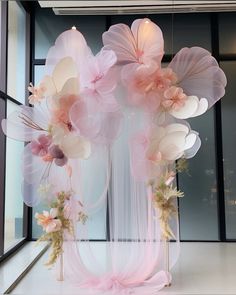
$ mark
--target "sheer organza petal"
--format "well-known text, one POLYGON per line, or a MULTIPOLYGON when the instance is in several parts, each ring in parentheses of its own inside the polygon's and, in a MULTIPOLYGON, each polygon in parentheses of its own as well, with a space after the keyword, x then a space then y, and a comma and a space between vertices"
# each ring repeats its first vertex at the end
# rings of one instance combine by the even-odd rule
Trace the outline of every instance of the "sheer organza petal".
POLYGON ((78 95, 79 93, 79 81, 78 77, 74 78, 71 78, 66 81, 60 93, 61 96, 73 94, 74 95, 78 95))
POLYGON ((25 146, 22 159, 22 165, 23 177, 25 181, 26 182, 30 184, 36 183, 40 184, 41 181, 48 177, 49 169, 50 171, 51 162, 47 162, 43 161, 41 157, 32 154, 31 148, 31 144, 30 143, 25 146))
POLYGON ((65 155, 69 158, 79 158, 86 159, 90 156, 91 152, 91 146, 89 142, 83 138, 78 136, 75 136, 75 134, 69 134, 65 136, 61 142, 61 147, 65 155))
POLYGON ((127 25, 119 24, 111 26, 109 30, 103 34, 103 42, 105 46, 105 49, 112 49, 116 53, 118 60, 118 64, 137 63, 148 63, 152 60, 157 60, 159 63, 163 55, 163 47, 164 43, 162 33, 159 27, 149 20, 147 19, 136 19, 133 23, 130 29, 127 25))
POLYGON ((88 105, 83 101, 77 101, 72 107, 70 111, 70 118, 73 126, 78 133, 83 136, 87 139, 92 141, 96 143, 103 143, 101 144, 111 143, 117 136, 119 132, 122 115, 118 108, 118 111, 100 112, 94 112, 94 108, 90 109, 88 105))
POLYGON ((110 69, 107 74, 101 79, 96 83, 96 88, 99 93, 104 94, 110 93, 115 90, 115 89, 117 85, 118 75, 114 68, 110 69))
POLYGON ((54 84, 57 90, 57 92, 60 92, 62 89, 64 85, 69 79, 77 77, 78 73, 77 72, 76 65, 72 58, 70 57, 66 57, 62 59, 61 59, 59 63, 57 64, 56 65, 54 70, 53 71, 52 76, 54 84))
POLYGON ((40 135, 47 132, 48 126, 48 113, 43 110, 40 106, 33 108, 25 106, 19 106, 14 112, 9 115, 7 119, 2 120, 2 130, 7 136, 16 140, 28 142, 36 138, 40 135))
POLYGON ((95 115, 94 112, 89 112, 89 110, 87 104, 83 101, 78 101, 71 107, 70 114, 70 119, 73 126, 78 133, 86 138, 90 140, 94 139, 98 134, 101 127, 101 123, 100 120, 99 115, 95 115))
POLYGON ((160 151, 164 153, 168 146, 175 146, 176 150, 180 150, 184 148, 185 143, 185 139, 186 133, 181 131, 178 131, 167 134, 160 142, 159 147, 160 151))
POLYGON ((28 206, 31 207, 37 206, 40 202, 40 196, 37 191, 37 184, 35 187, 35 184, 31 184, 27 182, 24 181, 22 184, 22 194, 24 203, 28 206))
POLYGON ((181 121, 181 123, 175 123, 167 125, 165 128, 166 133, 170 133, 174 132, 181 131, 187 134, 189 132, 189 128, 188 124, 182 124, 185 122, 181 121))
POLYGON ((66 57, 71 57, 76 63, 78 68, 79 67, 80 67, 81 62, 88 56, 92 54, 90 48, 88 47, 86 42, 82 34, 77 30, 72 29, 62 33, 57 39, 55 42, 55 45, 51 47, 47 55, 46 62, 46 70, 47 74, 51 75, 56 65, 62 59, 66 57))
POLYGON ((197 134, 193 132, 192 132, 186 136, 185 140, 186 140, 184 148, 184 150, 187 150, 193 147, 197 139, 197 134))
POLYGON ((201 98, 199 102, 198 108, 194 114, 193 113, 192 117, 196 117, 203 114, 207 111, 208 107, 208 103, 207 99, 203 98, 201 98))
POLYGON ((102 112, 114 112, 119 110, 120 108, 119 104, 117 103, 116 99, 113 94, 114 93, 110 93, 106 94, 102 94, 98 95, 98 99, 100 107, 102 112))
POLYGON ((144 63, 149 63, 150 60, 156 60, 159 64, 164 54, 164 41, 162 32, 160 28, 153 22, 146 18, 144 19, 138 19, 133 22, 131 28, 131 30, 133 34, 137 44, 137 48, 140 53, 144 52, 143 53, 143 57, 140 58, 142 58, 144 63))
POLYGON ((96 56, 97 62, 99 66, 100 72, 106 75, 112 66, 117 62, 117 58, 115 52, 111 50, 105 50, 103 47, 102 49, 96 56))
POLYGON ((103 39, 104 48, 106 49, 110 49, 114 51, 117 57, 117 60, 118 64, 124 64, 128 63, 137 62, 136 49, 136 42, 133 35, 132 34, 130 29, 127 25, 123 24, 118 24, 110 27, 108 31, 104 33, 102 37, 103 39))
POLYGON ((201 146, 201 140, 197 133, 196 134, 196 140, 193 146, 190 148, 186 150, 185 149, 184 156, 187 159, 194 157, 197 153, 201 146))
POLYGON ((194 95, 200 98, 205 97, 208 101, 208 106, 209 108, 224 95, 225 91, 226 82, 226 78, 224 72, 220 69, 216 60, 211 55, 208 51, 202 48, 198 47, 193 47, 191 48, 184 48, 179 51, 175 56, 169 65, 169 67, 177 74, 178 82, 177 80, 178 85, 182 88, 187 95, 194 95))
POLYGON ((186 102, 185 100, 184 106, 183 106, 176 110, 172 109, 169 113, 176 118, 181 119, 186 119, 192 117, 198 109, 199 105, 199 101, 197 97, 195 96, 188 96, 186 102))

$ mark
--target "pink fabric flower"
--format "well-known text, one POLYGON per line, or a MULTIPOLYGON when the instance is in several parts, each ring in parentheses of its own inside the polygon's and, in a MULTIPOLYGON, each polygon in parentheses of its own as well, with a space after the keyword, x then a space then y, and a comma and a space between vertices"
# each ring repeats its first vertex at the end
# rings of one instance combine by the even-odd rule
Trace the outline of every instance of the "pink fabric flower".
POLYGON ((142 107, 147 111, 152 112, 156 112, 160 105, 163 96, 163 92, 174 83, 176 82, 176 76, 171 69, 165 69, 157 68, 154 66, 150 66, 131 64, 125 67, 122 72, 122 78, 124 86, 128 88, 128 100, 130 104, 142 107))
POLYGON ((60 146, 54 145, 53 145, 49 148, 49 152, 48 150, 50 156, 54 159, 55 164, 58 166, 62 166, 66 165, 68 160, 66 156, 65 156, 63 152, 59 147, 60 146))
POLYGON ((182 48, 174 57, 168 66, 171 69, 176 73, 177 77, 177 82, 187 96, 196 96, 199 100, 204 99, 208 101, 206 107, 201 107, 202 102, 200 101, 199 111, 196 112, 197 116, 200 115, 213 105, 225 94, 225 87, 227 83, 226 77, 224 73, 220 68, 217 62, 210 52, 200 47, 193 47, 191 48, 182 48))
POLYGON ((30 85, 28 88, 28 90, 33 94, 31 95, 30 95, 28 99, 30 104, 34 105, 35 104, 41 102, 44 98, 45 93, 46 89, 44 84, 42 83, 40 83, 38 87, 33 86, 33 85, 31 82, 30 85))
POLYGON ((79 100, 79 96, 75 95, 66 95, 56 99, 55 98, 56 102, 52 103, 52 109, 51 107, 52 114, 52 118, 51 120, 52 124, 60 124, 64 129, 68 131, 68 132, 72 130, 72 125, 69 118, 69 112, 73 104, 78 100, 79 100))
POLYGON ((114 52, 110 50, 106 50, 102 49, 96 56, 91 56, 86 60, 84 62, 81 69, 81 87, 83 92, 84 100, 89 104, 89 108, 96 113, 96 112, 100 111, 105 112, 110 112, 117 111, 118 105, 114 96, 113 91, 115 89, 117 81, 116 73, 111 69, 117 60, 116 56, 114 52))
POLYGON ((38 225, 42 226, 43 230, 47 233, 55 232, 60 230, 62 226, 61 220, 57 219, 56 219, 58 215, 58 211, 57 208, 54 208, 50 209, 50 212, 44 210, 42 214, 37 213, 36 212, 35 217, 37 220, 38 225))
POLYGON ((183 93, 183 89, 179 87, 173 86, 171 86, 171 87, 166 90, 165 90, 163 99, 161 103, 163 107, 168 109, 179 110, 183 105, 184 107, 187 98, 186 94, 183 93))
POLYGON ((173 162, 183 156, 186 158, 190 158, 194 156, 200 147, 198 134, 190 129, 190 128, 187 124, 175 123, 164 126, 160 126, 154 125, 149 128, 148 129, 137 134, 132 138, 130 143, 131 163, 131 171, 136 180, 146 181, 155 177, 159 177, 163 167, 168 164, 173 162))
POLYGON ((51 136, 43 134, 39 136, 37 140, 33 140, 30 144, 31 150, 33 155, 36 155, 42 157, 46 156, 47 152, 48 154, 48 149, 52 142, 52 140, 51 136))

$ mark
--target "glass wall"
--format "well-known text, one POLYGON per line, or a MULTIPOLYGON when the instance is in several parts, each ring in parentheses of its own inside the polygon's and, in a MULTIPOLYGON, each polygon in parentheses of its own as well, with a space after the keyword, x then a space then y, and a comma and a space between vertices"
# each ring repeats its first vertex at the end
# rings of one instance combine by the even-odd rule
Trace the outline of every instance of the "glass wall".
MULTIPOLYGON (((202 144, 200 151, 195 158, 189 161, 189 171, 178 176, 179 188, 185 192, 185 197, 179 201, 181 240, 211 240, 216 241, 220 239, 219 230, 219 204, 218 199, 223 197, 218 195, 217 182, 215 112, 214 107, 200 118, 195 118, 190 121, 192 128, 200 133, 202 144)), ((236 238, 236 232, 233 225, 236 220, 236 201, 234 185, 235 181, 234 174, 235 167, 233 150, 234 144, 234 132, 231 126, 234 121, 234 94, 236 90, 234 85, 235 61, 223 61, 224 58, 229 59, 228 55, 236 54, 236 28, 236 13, 219 13, 219 39, 220 59, 223 59, 221 64, 229 80, 226 95, 222 102, 223 149, 224 155, 225 201, 226 207, 226 226, 227 238, 231 239, 236 238)), ((103 16, 56 16, 51 9, 36 9, 35 22, 35 45, 34 76, 36 85, 43 74, 43 66, 48 50, 59 34, 75 25, 84 35, 89 45, 95 54, 102 46, 102 34, 106 29, 107 17, 103 16)), ((183 47, 201 46, 211 51, 212 41, 211 37, 213 28, 211 13, 190 13, 188 14, 180 14, 150 15, 151 20, 158 24, 162 30, 165 40, 165 48, 166 60, 183 47)), ((91 238, 102 239, 106 237, 101 221, 106 212, 100 212, 96 218, 91 222, 91 238)), ((114 15, 109 17, 109 24, 125 23, 130 25, 134 19, 147 16, 114 15)), ((38 229, 34 222, 33 231, 33 237, 39 236, 38 229)), ((215 53, 217 52, 218 44, 213 44, 215 53)))
POLYGON ((235 154, 236 140, 236 131, 235 127, 236 121, 236 102, 235 98, 236 92, 236 85, 235 81, 236 71, 236 60, 234 61, 229 61, 221 62, 221 65, 225 72, 228 78, 228 82, 226 90, 226 94, 222 102, 222 117, 223 139, 223 151, 224 159, 223 157, 224 169, 225 208, 226 212, 226 237, 229 239, 236 239, 236 177, 236 158, 235 154))
POLYGON ((223 153, 224 183, 226 231, 226 239, 236 239, 236 226, 235 228, 236 220, 236 159, 235 154, 236 136, 236 132, 235 128, 236 120, 235 114, 236 110, 236 85, 235 81, 236 73, 236 12, 230 13, 223 13, 219 15, 219 42, 221 66, 225 72, 228 80, 227 84, 225 97, 223 99, 221 104, 222 114, 222 121, 223 153))
MULTIPOLYGON (((26 51, 27 43, 26 39, 27 31, 27 14, 25 10, 18 1, 1 1, 0 10, 0 41, 1 45, 0 56, 0 83, 1 87, 0 92, 0 114, 2 119, 15 110, 17 106, 25 103, 26 85, 26 76, 28 76, 28 71, 26 67, 27 61, 26 51)), ((8 251, 26 240, 26 214, 27 210, 23 204, 21 191, 22 181, 22 154, 24 147, 24 143, 13 140, 4 136, 3 132, 0 132, 0 143, 1 147, 0 166, 0 254, 0 261, 6 256, 8 251)))
MULTIPOLYGON (((10 247, 14 245, 23 238, 23 206, 21 188, 23 178, 22 177, 21 166, 22 168, 22 153, 24 149, 24 142, 18 142, 12 139, 7 138, 6 143, 6 169, 5 192, 5 221, 4 248, 6 252, 10 247)), ((17 105, 10 101, 7 101, 7 116, 11 113, 16 109, 17 105)))
POLYGON ((218 225, 218 203, 217 188, 215 155, 216 151, 215 142, 214 117, 214 109, 212 109, 200 117, 189 120, 190 123, 193 130, 197 130, 199 132, 202 144, 200 149, 196 156, 188 161, 188 171, 178 174, 179 187, 184 193, 184 198, 179 199, 180 221, 180 229, 181 239, 186 240, 219 240, 218 225))
POLYGON ((8 4, 8 48, 7 57, 8 61, 7 65, 7 94, 12 97, 16 99, 23 104, 25 103, 26 85, 26 12, 21 8, 17 2, 13 1, 9 1, 8 4))

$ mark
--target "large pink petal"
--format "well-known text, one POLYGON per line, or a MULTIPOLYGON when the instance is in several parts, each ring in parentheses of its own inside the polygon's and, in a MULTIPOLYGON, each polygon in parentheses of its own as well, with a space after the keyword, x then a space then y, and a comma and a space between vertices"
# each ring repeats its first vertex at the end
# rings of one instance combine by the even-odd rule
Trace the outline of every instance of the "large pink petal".
POLYGON ((101 91, 107 91, 108 88, 111 92, 116 84, 116 76, 112 75, 108 73, 111 68, 116 62, 116 56, 114 52, 110 50, 106 50, 102 49, 96 56, 91 56, 84 60, 81 66, 81 70, 80 77, 82 88, 86 88, 99 90, 101 87, 101 91))
POLYGON ((114 69, 116 68, 113 68, 109 70, 106 75, 102 77, 99 81, 97 81, 95 86, 96 90, 100 93, 109 93, 115 89, 117 85, 117 81, 119 77, 118 74, 118 72, 114 69))
POLYGON ((116 100, 113 94, 111 93, 107 93, 109 94, 100 94, 98 97, 98 99, 101 111, 104 112, 114 112, 118 110, 120 108, 119 105, 116 100))
POLYGON ((86 42, 82 34, 77 30, 75 30, 71 29, 64 32, 56 39, 55 44, 53 47, 51 47, 48 53, 46 60, 46 68, 47 74, 51 74, 55 66, 62 58, 66 57, 70 57, 77 63, 78 67, 82 61, 89 55, 91 55, 91 51, 86 42))
MULTIPOLYGON (((119 133, 122 115, 118 108, 116 111, 109 111, 109 113, 107 108, 106 111, 108 112, 102 112, 98 110, 95 112, 94 108, 90 108, 88 104, 84 101, 77 101, 72 107, 70 111, 70 119, 75 130, 82 136, 94 143, 105 144, 111 144, 115 140, 119 133)), ((99 109, 101 106, 98 103, 99 109)), ((109 96, 108 99, 112 99, 109 96)))
POLYGON ((105 76, 106 75, 110 68, 116 63, 117 59, 115 52, 111 50, 106 50, 103 48, 96 56, 97 61, 101 74, 102 72, 105 76))
POLYGON ((127 25, 119 24, 111 26, 109 30, 103 34, 103 42, 105 46, 105 49, 109 49, 113 50, 116 54, 118 59, 118 64, 137 63, 148 63, 152 60, 160 61, 163 55, 163 51, 164 43, 162 33, 159 27, 149 20, 147 19, 139 19, 134 21, 130 29, 127 25))
POLYGON ((100 117, 94 113, 94 111, 90 112, 88 106, 83 100, 77 102, 71 107, 70 114, 70 119, 73 126, 78 133, 83 136, 87 139, 90 140, 94 139, 98 135, 101 125, 100 117))
POLYGON ((201 140, 198 135, 199 134, 193 131, 190 132, 197 134, 196 135, 196 140, 193 146, 190 148, 186 150, 185 149, 184 156, 187 159, 194 157, 197 153, 201 146, 201 140))
POLYGON ((50 164, 52 163, 43 161, 41 157, 32 154, 30 146, 30 144, 28 144, 24 149, 22 160, 22 165, 23 177, 25 181, 26 182, 30 184, 37 183, 39 184, 42 181, 47 178, 49 170, 50 164))
POLYGON ((194 47, 190 48, 184 48, 179 51, 168 66, 177 74, 178 80, 178 85, 183 88, 184 92, 188 95, 194 95, 199 98, 206 98, 208 101, 208 106, 209 108, 224 95, 225 91, 226 82, 226 78, 224 72, 220 69, 218 64, 214 57, 211 56, 210 52, 202 48, 198 47, 194 47))
POLYGON ((103 43, 105 47, 105 49, 110 49, 114 51, 117 57, 117 62, 120 64, 124 64, 128 63, 137 62, 136 49, 136 42, 132 33, 130 29, 127 25, 123 24, 118 24, 110 27, 108 31, 104 33, 103 34, 102 39, 103 37, 103 43))
POLYGON ((141 61, 144 63, 149 63, 150 60, 155 60, 159 63, 161 60, 163 56, 164 52, 164 42, 163 35, 161 30, 156 24, 149 20, 150 19, 144 18, 146 19, 138 19, 134 21, 131 27, 131 30, 135 38, 138 50, 139 53, 143 53, 143 56, 141 56, 141 61))

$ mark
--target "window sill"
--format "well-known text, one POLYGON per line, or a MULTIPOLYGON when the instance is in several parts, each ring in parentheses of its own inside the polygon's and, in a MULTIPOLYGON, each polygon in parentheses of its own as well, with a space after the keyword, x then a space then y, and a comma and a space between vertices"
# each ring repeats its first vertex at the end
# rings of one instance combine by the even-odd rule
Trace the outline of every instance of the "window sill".
POLYGON ((5 261, 0 264, 0 276, 1 280, 0 289, 0 294, 4 293, 7 294, 11 292, 16 285, 25 275, 37 261, 44 253, 48 249, 48 244, 43 242, 36 246, 36 242, 27 242, 24 246, 11 257, 5 261))

